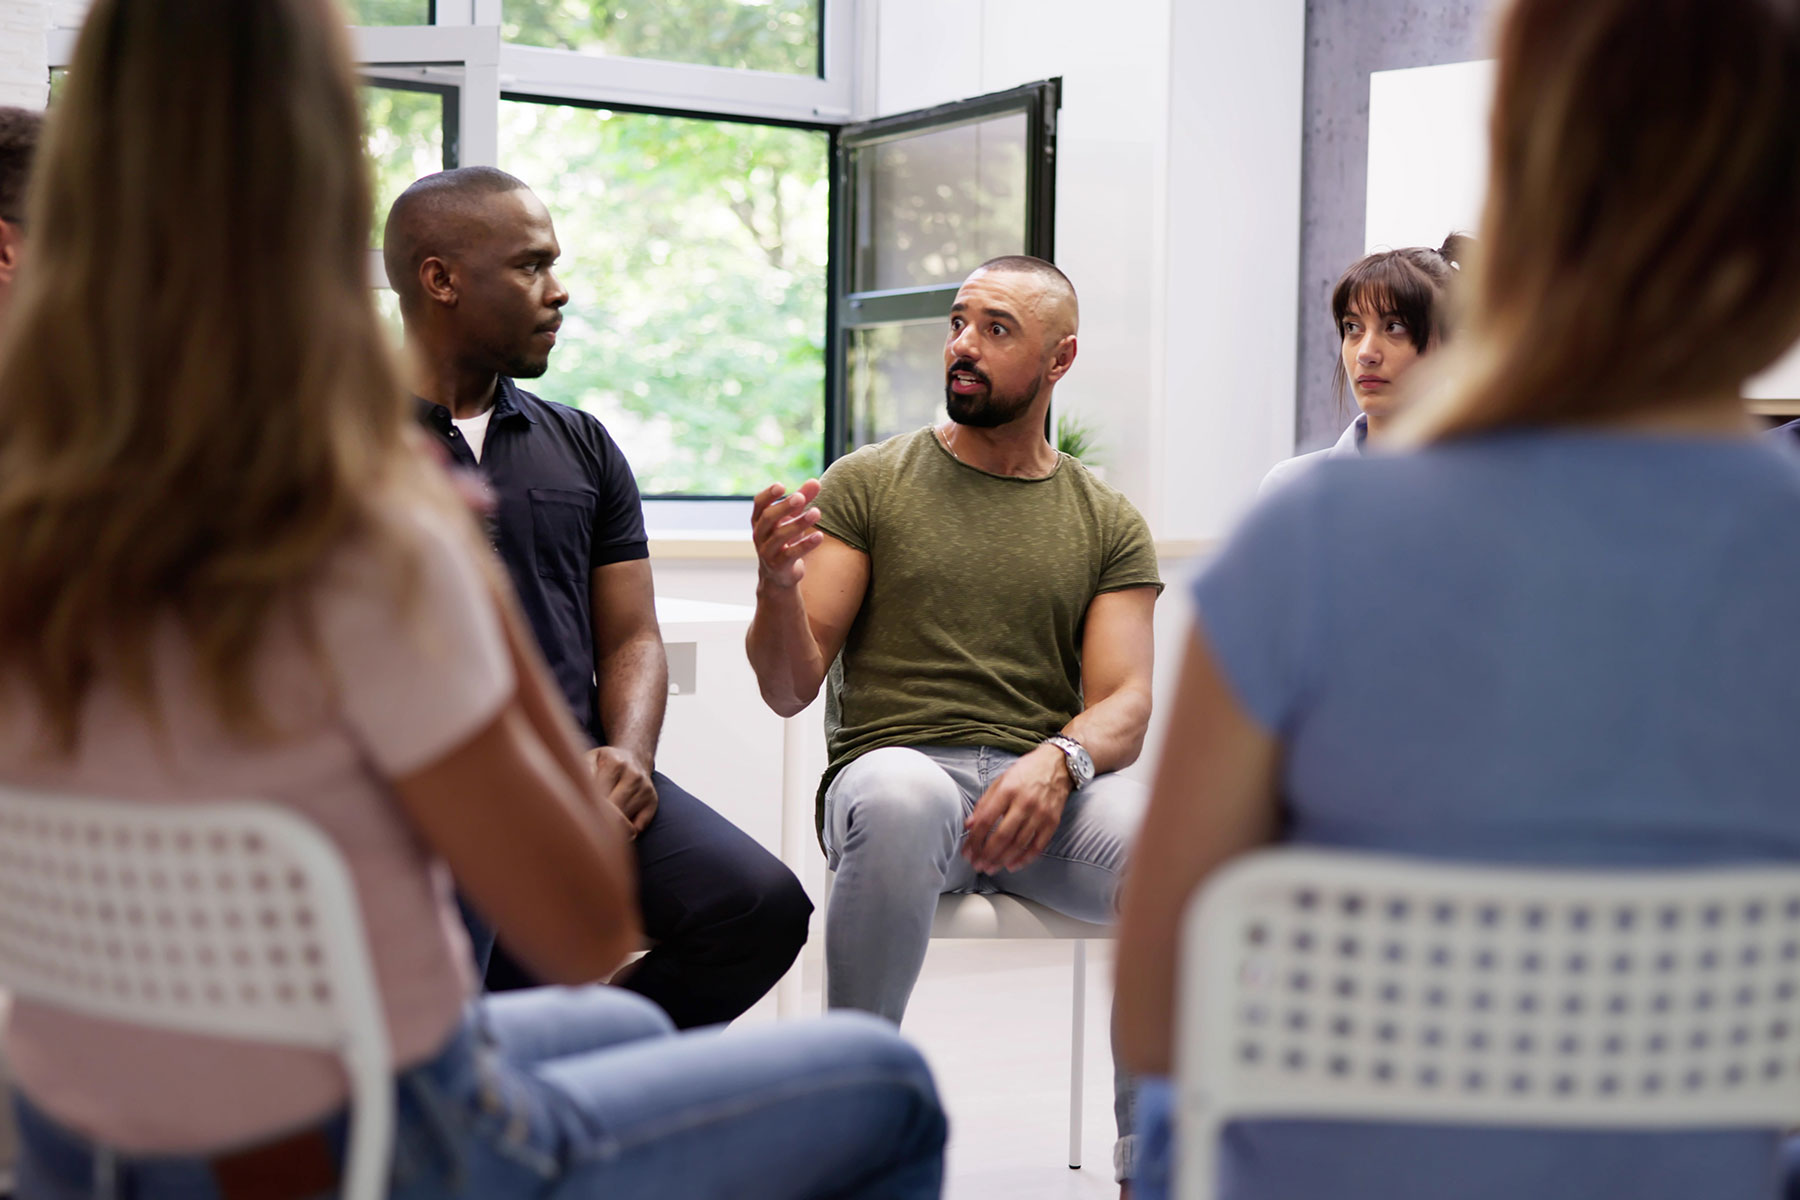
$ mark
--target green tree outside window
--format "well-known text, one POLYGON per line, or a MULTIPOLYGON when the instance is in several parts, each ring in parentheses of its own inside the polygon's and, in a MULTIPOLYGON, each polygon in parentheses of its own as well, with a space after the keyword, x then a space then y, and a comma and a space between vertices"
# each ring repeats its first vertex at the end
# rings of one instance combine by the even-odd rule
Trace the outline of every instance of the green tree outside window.
POLYGON ((724 67, 817 76, 820 57, 821 0, 503 0, 503 37, 520 44, 724 67))
POLYGON ((564 254, 557 273, 572 295, 548 376, 528 386, 547 398, 581 407, 600 417, 627 454, 645 494, 749 495, 774 479, 799 480, 822 469, 827 230, 827 135, 819 131, 505 100, 501 114, 502 166, 531 186, 551 210, 564 254))

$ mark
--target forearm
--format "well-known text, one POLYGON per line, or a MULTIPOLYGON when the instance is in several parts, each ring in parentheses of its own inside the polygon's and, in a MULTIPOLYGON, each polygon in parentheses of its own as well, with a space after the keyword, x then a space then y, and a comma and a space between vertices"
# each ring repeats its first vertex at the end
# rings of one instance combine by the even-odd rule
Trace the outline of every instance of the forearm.
POLYGON ((756 609, 746 637, 746 651, 766 703, 782 717, 793 716, 806 708, 816 696, 828 668, 813 635, 799 587, 759 582, 756 609))
POLYGON ((1087 749, 1098 773, 1118 770, 1130 766, 1140 756, 1151 710, 1151 700, 1147 687, 1128 686, 1121 688, 1090 706, 1068 723, 1061 732, 1079 742, 1087 749))
POLYGON ((659 634, 653 631, 623 643, 596 660, 599 717, 608 745, 638 757, 646 771, 653 770, 668 699, 668 667, 666 650, 659 634))

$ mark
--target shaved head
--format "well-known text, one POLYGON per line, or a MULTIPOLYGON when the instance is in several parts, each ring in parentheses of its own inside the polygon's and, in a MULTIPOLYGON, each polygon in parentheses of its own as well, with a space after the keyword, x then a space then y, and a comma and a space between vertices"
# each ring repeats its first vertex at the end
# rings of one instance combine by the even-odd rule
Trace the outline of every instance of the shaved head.
POLYGON ((977 267, 970 278, 985 272, 1029 276, 1036 285, 1033 299, 1048 343, 1053 344, 1065 337, 1078 333, 1079 319, 1078 299, 1073 284, 1061 270, 1047 260, 1027 255, 1009 255, 991 259, 977 267))
POLYGON ((470 166, 428 175, 409 186, 391 206, 383 234, 384 266, 404 313, 416 312, 422 296, 418 270, 428 257, 458 258, 487 233, 487 204, 494 196, 529 190, 522 180, 490 166, 470 166))
POLYGON ((490 167, 470 167, 434 174, 415 182, 393 204, 384 232, 384 263, 399 300, 409 345, 427 360, 465 374, 534 378, 545 373, 569 295, 556 278, 553 268, 562 254, 547 207, 520 179, 490 167))

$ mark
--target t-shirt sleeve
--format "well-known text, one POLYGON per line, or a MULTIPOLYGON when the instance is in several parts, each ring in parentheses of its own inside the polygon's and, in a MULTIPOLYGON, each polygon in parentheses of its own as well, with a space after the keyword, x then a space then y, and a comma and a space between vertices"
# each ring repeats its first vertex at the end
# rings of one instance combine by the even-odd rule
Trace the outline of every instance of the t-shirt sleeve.
POLYGON ((396 527, 413 543, 417 573, 405 591, 395 566, 365 551, 348 556, 343 569, 333 574, 317 610, 322 647, 332 670, 344 719, 379 771, 393 778, 428 766, 469 739, 495 717, 514 693, 514 672, 491 594, 475 559, 477 543, 454 527, 454 515, 422 512, 395 517, 396 527))
POLYGON ((1154 587, 1159 593, 1163 587, 1155 545, 1148 523, 1130 502, 1120 496, 1118 515, 1096 592, 1102 593, 1146 586, 1154 587))
POLYGON ((1276 489, 1253 508, 1215 556, 1202 567, 1191 585, 1197 623, 1239 702, 1264 728, 1281 737, 1286 731, 1318 662, 1323 599, 1316 520, 1319 474, 1313 471, 1276 489))
POLYGON ((648 545, 640 493, 628 460, 603 426, 590 417, 588 421, 595 439, 594 451, 600 463, 597 497, 590 552, 590 566, 595 569, 615 563, 648 558, 648 545))
POLYGON ((873 482, 875 474, 873 456, 877 448, 869 446, 834 462, 822 478, 816 505, 820 514, 817 528, 858 551, 870 553, 872 540, 873 482))

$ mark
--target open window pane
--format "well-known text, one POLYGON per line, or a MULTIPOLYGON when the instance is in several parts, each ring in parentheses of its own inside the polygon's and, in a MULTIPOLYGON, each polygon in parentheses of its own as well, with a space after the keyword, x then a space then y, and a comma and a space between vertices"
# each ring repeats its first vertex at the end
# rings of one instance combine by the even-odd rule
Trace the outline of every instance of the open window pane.
POLYGON ((936 422, 945 404, 944 365, 943 359, 947 320, 927 323, 878 326, 851 331, 848 376, 850 436, 852 445, 867 445, 936 422))
POLYGON ((350 24, 362 26, 427 25, 433 22, 432 0, 344 0, 350 24))
POLYGON ((503 0, 503 34, 508 41, 528 45, 694 64, 812 76, 820 75, 821 0, 503 0))
POLYGON ((881 290, 956 283, 987 258, 1026 252, 1028 116, 1021 111, 986 121, 936 129, 859 148, 852 155, 852 172, 858 188, 858 219, 852 291, 881 290))
POLYGON ((818 131, 507 100, 501 111, 501 166, 529 184, 551 210, 563 255, 556 272, 571 296, 547 377, 525 385, 548 399, 581 407, 601 418, 627 455, 645 494, 749 495, 774 480, 797 481, 822 468, 829 136, 818 131))
POLYGON ((454 101, 454 92, 440 89, 421 90, 371 83, 361 87, 365 132, 365 148, 372 175, 373 205, 373 243, 378 245, 389 208, 401 192, 419 177, 444 169, 448 164, 445 154, 446 105, 454 101))
POLYGON ((949 310, 962 279, 987 259, 1012 253, 1054 259, 1055 115, 1060 104, 1060 80, 1050 79, 1002 92, 843 127, 838 133, 836 166, 846 202, 837 225, 832 341, 832 390, 828 408, 831 457, 934 421, 943 408, 943 343, 949 310))

